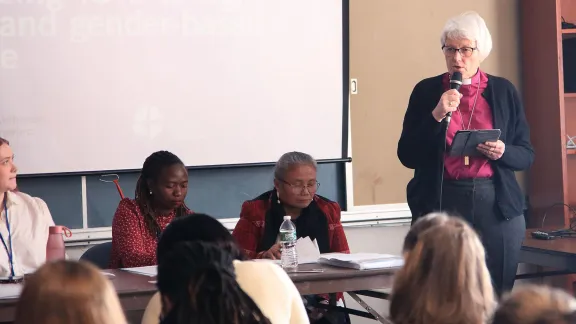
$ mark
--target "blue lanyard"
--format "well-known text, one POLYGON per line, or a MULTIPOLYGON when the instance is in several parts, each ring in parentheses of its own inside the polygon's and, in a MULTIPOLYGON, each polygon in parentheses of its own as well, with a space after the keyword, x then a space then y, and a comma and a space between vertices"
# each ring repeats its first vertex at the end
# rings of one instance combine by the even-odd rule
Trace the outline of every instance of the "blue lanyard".
POLYGON ((7 200, 7 196, 5 196, 4 199, 4 206, 6 221, 6 225, 8 233, 8 243, 10 247, 9 249, 8 246, 1 233, 0 234, 0 239, 5 249, 8 256, 10 267, 11 274, 10 278, 15 276, 13 260, 12 238, 11 235, 10 224, 8 218, 7 200))

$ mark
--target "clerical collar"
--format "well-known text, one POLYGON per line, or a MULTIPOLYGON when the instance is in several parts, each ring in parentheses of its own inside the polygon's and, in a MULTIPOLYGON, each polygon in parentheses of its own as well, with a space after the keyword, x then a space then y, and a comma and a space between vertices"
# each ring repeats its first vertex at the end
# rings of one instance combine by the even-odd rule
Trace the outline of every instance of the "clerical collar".
POLYGON ((463 79, 462 84, 464 85, 468 85, 472 84, 472 78, 468 78, 470 79, 463 79))

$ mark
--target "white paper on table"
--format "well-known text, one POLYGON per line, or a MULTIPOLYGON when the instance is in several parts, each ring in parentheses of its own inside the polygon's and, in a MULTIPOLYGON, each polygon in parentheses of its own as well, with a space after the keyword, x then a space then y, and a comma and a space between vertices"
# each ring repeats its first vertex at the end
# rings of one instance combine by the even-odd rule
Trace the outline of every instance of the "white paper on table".
POLYGON ((313 263, 317 263, 320 256, 320 252, 316 240, 312 241, 309 237, 304 237, 306 238, 301 238, 297 240, 296 244, 296 248, 298 259, 298 263, 301 264, 313 263))
POLYGON ((136 267, 130 268, 122 268, 121 270, 141 275, 152 277, 157 276, 157 266, 153 265, 155 266, 136 267))
POLYGON ((0 299, 9 298, 17 298, 19 297, 23 287, 22 283, 10 283, 6 284, 0 284, 0 299))
POLYGON ((403 258, 400 256, 387 254, 369 253, 353 253, 349 254, 339 253, 329 253, 325 254, 322 254, 319 259, 319 263, 330 264, 328 265, 352 268, 362 270, 388 268, 395 268, 403 266, 404 262, 403 258))

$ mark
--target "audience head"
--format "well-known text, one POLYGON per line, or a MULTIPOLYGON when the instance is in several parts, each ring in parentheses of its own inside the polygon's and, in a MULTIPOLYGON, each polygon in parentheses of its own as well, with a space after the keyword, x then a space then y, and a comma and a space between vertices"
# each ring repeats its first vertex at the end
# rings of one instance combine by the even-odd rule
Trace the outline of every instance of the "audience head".
POLYGON ((505 296, 499 306, 494 315, 493 324, 571 324, 576 323, 576 300, 564 291, 555 288, 535 285, 525 285, 517 287, 512 293, 505 296))
POLYGON ((127 324, 116 293, 109 281, 93 266, 87 263, 70 261, 58 261, 53 263, 48 263, 39 268, 35 273, 26 278, 24 288, 18 301, 14 324, 75 324, 79 323, 86 324, 127 324))
POLYGON ((492 314, 495 303, 491 279, 485 263, 485 254, 483 246, 474 230, 461 219, 434 214, 423 217, 417 221, 408 234, 409 238, 405 244, 405 264, 397 273, 390 302, 390 317, 395 324, 434 324, 439 323, 466 324, 483 324, 492 314))
POLYGON ((404 240, 403 248, 403 252, 406 257, 409 252, 415 247, 418 241, 418 235, 428 229, 434 226, 444 224, 450 221, 450 217, 443 213, 431 213, 417 220, 413 225, 410 230, 407 234, 404 240))
POLYGON ((159 261, 178 244, 184 242, 202 242, 213 243, 230 254, 234 259, 242 260, 245 258, 239 249, 234 238, 228 230, 217 220, 205 214, 198 213, 177 218, 172 221, 164 230, 159 240, 157 248, 157 257, 159 261))
POLYGON ((317 191, 319 184, 317 181, 317 163, 311 156, 305 153, 297 152, 291 152, 283 154, 276 163, 274 171, 274 184, 279 200, 288 207, 297 208, 302 209, 308 207, 317 191))
POLYGON ((187 209, 184 202, 188 189, 188 173, 182 161, 175 155, 167 151, 158 151, 149 156, 144 162, 140 177, 137 182, 135 193, 135 198, 139 206, 143 213, 146 225, 152 234, 157 235, 161 230, 154 218, 160 213, 168 213, 175 210, 177 217, 185 214, 187 209))
POLYGON ((489 55, 492 49, 492 39, 489 31, 483 18, 475 12, 466 12, 448 20, 443 28, 440 39, 441 44, 445 57, 447 67, 450 74, 457 71, 462 73, 463 78, 471 78, 477 71, 481 62, 489 55))
POLYGON ((238 324, 270 324, 269 320, 265 317, 254 302, 240 287, 236 281, 233 256, 220 247, 211 243, 199 241, 195 242, 182 242, 177 244, 165 254, 159 262, 157 282, 162 301, 163 324, 185 324, 194 323, 217 324, 223 323, 238 324))
POLYGON ((17 186, 16 178, 17 174, 17 168, 14 162, 14 154, 7 140, 0 137, 0 194, 4 194, 5 192, 15 190, 17 186))

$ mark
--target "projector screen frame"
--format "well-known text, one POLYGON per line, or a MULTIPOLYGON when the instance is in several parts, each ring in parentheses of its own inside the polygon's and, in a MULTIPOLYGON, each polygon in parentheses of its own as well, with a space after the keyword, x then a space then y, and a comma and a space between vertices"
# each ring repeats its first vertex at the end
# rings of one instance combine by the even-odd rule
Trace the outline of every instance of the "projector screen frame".
MULTIPOLYGON (((344 187, 339 189, 341 205, 342 210, 346 210, 346 185, 345 181, 346 175, 345 163, 349 163, 353 161, 349 154, 348 150, 349 130, 349 86, 350 74, 349 69, 350 65, 349 58, 350 41, 349 28, 349 0, 341 0, 342 8, 342 153, 341 158, 335 159, 319 159, 316 163, 323 164, 336 163, 340 164, 338 171, 338 175, 344 183, 344 187)), ((30 173, 18 175, 19 178, 40 178, 51 177, 74 176, 85 176, 99 174, 122 174, 138 172, 142 169, 136 169, 106 170, 47 173, 30 173)), ((187 170, 207 170, 253 167, 265 167, 274 165, 275 161, 269 162, 229 164, 186 166, 187 170)))

